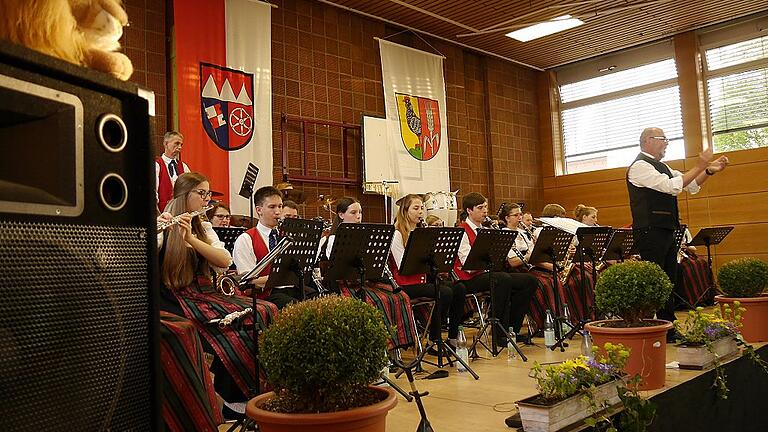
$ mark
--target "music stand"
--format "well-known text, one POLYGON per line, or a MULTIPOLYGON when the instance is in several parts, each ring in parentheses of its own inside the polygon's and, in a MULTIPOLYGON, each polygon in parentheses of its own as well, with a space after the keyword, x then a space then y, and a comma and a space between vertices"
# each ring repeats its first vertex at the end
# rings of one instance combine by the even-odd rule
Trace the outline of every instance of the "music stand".
POLYGON ((259 168, 252 163, 249 162, 246 170, 240 190, 238 193, 241 196, 249 199, 250 217, 252 227, 255 226, 253 222, 253 209, 254 205, 253 200, 253 189, 259 172, 259 168))
MULTIPOLYGON (((259 274, 294 242, 290 237, 284 236, 278 243, 256 266, 245 274, 241 279, 239 283, 239 288, 242 289, 248 284, 249 279, 259 274)), ((255 375, 256 379, 256 389, 252 389, 252 396, 256 396, 260 394, 260 373, 259 350, 258 336, 262 330, 256 318, 257 310, 257 289, 252 289, 252 298, 253 330, 254 344, 253 348, 255 375)), ((246 415, 243 419, 238 420, 229 428, 227 432, 233 431, 240 425, 242 430, 247 430, 256 423, 246 415)))
MULTIPOLYGON (((441 297, 438 273, 449 273, 452 269, 465 231, 461 228, 416 228, 410 235, 406 245, 399 273, 404 276, 428 274, 433 282, 434 287, 436 307, 432 317, 437 323, 442 323, 442 314, 439 306, 441 297)), ((475 379, 480 379, 464 360, 459 357, 453 349, 442 341, 442 337, 439 337, 436 343, 438 354, 438 363, 434 365, 440 368, 444 366, 442 362, 443 353, 447 352, 446 357, 448 361, 448 365, 452 365, 451 356, 455 358, 472 374, 475 379)), ((431 345, 431 340, 419 356, 420 361, 431 345)))
POLYGON ((572 241, 574 235, 551 226, 545 226, 540 233, 537 240, 529 262, 533 264, 547 262, 552 264, 551 276, 553 283, 553 291, 556 311, 554 311, 554 326, 555 336, 557 341, 550 349, 554 351, 555 347, 560 346, 561 352, 565 351, 565 344, 561 337, 561 325, 564 319, 561 315, 561 305, 558 287, 559 279, 557 275, 559 268, 558 262, 564 260, 568 249, 572 241))
POLYGON ((216 233, 220 241, 224 242, 225 249, 231 253, 233 253, 234 245, 236 240, 240 235, 246 231, 246 229, 241 227, 213 227, 214 232, 216 233))
POLYGON ((592 266, 592 271, 593 281, 597 282, 596 256, 601 255, 607 244, 613 230, 608 226, 597 226, 593 227, 579 227, 576 231, 576 236, 578 241, 577 252, 580 268, 581 284, 581 296, 582 304, 586 310, 586 315, 580 318, 575 326, 568 323, 571 328, 566 335, 561 335, 561 339, 572 339, 575 334, 583 330, 585 324, 589 322, 590 311, 587 305, 588 290, 586 286, 586 282, 584 266, 584 254, 590 259, 592 266))
POLYGON ((342 223, 337 228, 335 235, 334 243, 329 260, 328 275, 327 279, 332 281, 343 280, 360 280, 360 288, 359 295, 362 291, 366 280, 377 280, 381 278, 387 261, 394 231, 394 225, 355 223, 342 223))
POLYGON ((636 248, 633 239, 633 230, 626 228, 621 228, 617 229, 614 229, 599 261, 618 261, 622 262, 636 252, 636 248))
POLYGON ((265 287, 270 288, 284 286, 294 286, 299 287, 301 294, 301 300, 306 300, 306 294, 304 286, 305 275, 312 270, 323 226, 322 222, 302 219, 284 219, 280 225, 281 236, 289 236, 293 241, 292 245, 283 252, 273 263, 265 287))
MULTIPOLYGON (((504 269, 509 251, 514 244, 517 234, 517 230, 479 229, 473 245, 462 267, 465 270, 484 270, 489 272, 489 289, 492 304, 494 300, 495 280, 493 273, 504 269)), ((505 347, 496 347, 496 337, 491 338, 492 343, 490 348, 482 341, 482 337, 490 327, 493 336, 498 328, 504 334, 520 356, 523 361, 527 361, 527 358, 517 345, 515 341, 495 316, 494 309, 500 305, 491 305, 490 316, 476 336, 470 349, 474 356, 477 356, 476 345, 480 342, 495 358, 505 347)))
POLYGON ((705 245, 707 248, 708 263, 710 279, 710 283, 706 290, 697 299, 695 304, 699 304, 700 301, 705 298, 711 290, 715 290, 714 278, 712 268, 712 263, 711 246, 720 244, 724 239, 734 228, 734 226, 724 226, 720 227, 703 228, 697 233, 689 244, 691 246, 696 246, 705 245))

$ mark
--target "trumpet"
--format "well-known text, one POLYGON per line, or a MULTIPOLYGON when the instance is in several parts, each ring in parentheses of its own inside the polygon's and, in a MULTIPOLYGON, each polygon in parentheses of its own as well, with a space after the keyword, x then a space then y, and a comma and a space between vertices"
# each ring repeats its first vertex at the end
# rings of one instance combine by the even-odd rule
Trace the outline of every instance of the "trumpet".
POLYGON ((157 234, 163 231, 169 227, 177 224, 181 221, 183 216, 188 215, 192 217, 198 216, 205 213, 214 207, 210 205, 200 209, 196 211, 184 213, 173 217, 170 221, 158 223, 157 226, 157 234))

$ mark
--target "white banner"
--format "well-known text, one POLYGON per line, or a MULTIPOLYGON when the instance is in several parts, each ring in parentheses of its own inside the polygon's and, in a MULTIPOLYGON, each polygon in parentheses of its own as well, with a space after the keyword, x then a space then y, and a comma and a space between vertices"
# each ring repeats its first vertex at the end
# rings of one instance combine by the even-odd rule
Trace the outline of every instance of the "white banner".
POLYGON ((271 66, 271 5, 265 2, 246 0, 226 0, 226 50, 227 66, 233 69, 247 71, 253 73, 254 118, 252 123, 253 135, 251 144, 241 149, 229 152, 229 201, 233 214, 249 214, 249 201, 239 196, 240 187, 249 162, 254 162, 260 169, 254 189, 273 184, 272 119, 271 66))
MULTIPOLYGON (((366 178, 365 182, 379 182, 383 180, 397 180, 398 197, 409 193, 446 192, 450 189, 446 97, 443 70, 443 57, 379 39, 386 115, 386 141, 381 143, 387 147, 387 152, 375 151, 377 155, 386 155, 387 160, 376 158, 375 164, 388 163, 389 169, 379 173, 384 178, 366 178)), ((366 166, 369 162, 368 153, 375 154, 366 148, 366 166)))

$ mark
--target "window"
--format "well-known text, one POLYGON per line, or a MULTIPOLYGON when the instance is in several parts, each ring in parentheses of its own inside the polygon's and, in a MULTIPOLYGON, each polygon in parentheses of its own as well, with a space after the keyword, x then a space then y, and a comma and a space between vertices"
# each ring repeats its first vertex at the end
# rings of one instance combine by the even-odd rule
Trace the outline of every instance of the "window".
POLYGON ((707 82, 709 117, 716 152, 721 152, 748 149, 768 146, 768 35, 719 46, 715 45, 704 49, 705 67, 707 82))
POLYGON ((684 159, 684 147, 681 109, 676 67, 670 42, 666 41, 657 45, 589 62, 583 65, 568 66, 556 72, 559 87, 564 175, 568 174, 627 166, 633 161, 639 151, 639 138, 642 130, 648 127, 658 127, 663 129, 670 142, 665 160, 684 159))

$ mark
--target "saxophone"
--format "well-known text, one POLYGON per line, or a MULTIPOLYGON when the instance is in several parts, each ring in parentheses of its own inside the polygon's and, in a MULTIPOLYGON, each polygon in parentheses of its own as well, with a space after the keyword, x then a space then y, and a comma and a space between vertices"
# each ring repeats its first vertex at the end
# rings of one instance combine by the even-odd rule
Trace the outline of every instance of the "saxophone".
POLYGON ((574 261, 574 257, 576 252, 576 248, 572 242, 561 265, 562 269, 559 274, 559 279, 560 283, 564 286, 573 270, 575 265, 574 261))

